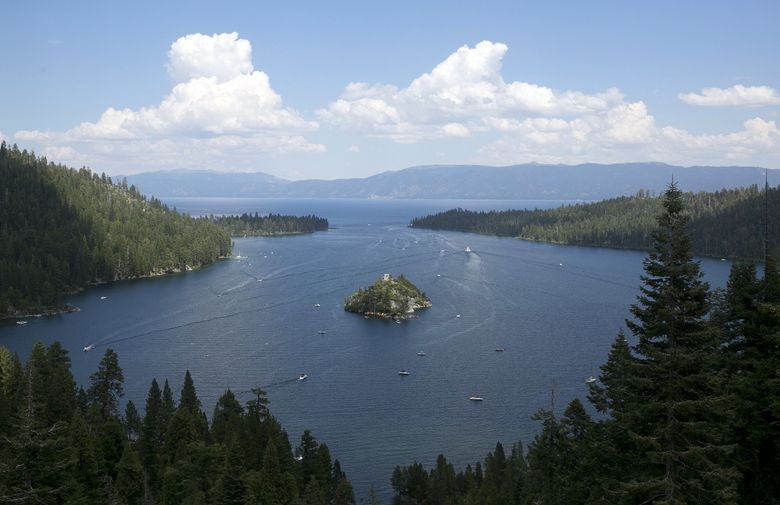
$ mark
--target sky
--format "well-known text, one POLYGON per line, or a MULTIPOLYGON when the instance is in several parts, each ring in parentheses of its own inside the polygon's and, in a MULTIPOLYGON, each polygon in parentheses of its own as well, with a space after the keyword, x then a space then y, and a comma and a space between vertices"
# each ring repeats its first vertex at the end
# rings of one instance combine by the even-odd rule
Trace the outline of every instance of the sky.
POLYGON ((526 1, 255 2, 105 2, 11 1, 2 3, 5 21, 0 32, 0 138, 55 161, 113 175, 176 169, 264 172, 288 179, 363 177, 388 170, 431 164, 606 163, 653 161, 684 165, 741 165, 780 168, 780 1, 526 1))

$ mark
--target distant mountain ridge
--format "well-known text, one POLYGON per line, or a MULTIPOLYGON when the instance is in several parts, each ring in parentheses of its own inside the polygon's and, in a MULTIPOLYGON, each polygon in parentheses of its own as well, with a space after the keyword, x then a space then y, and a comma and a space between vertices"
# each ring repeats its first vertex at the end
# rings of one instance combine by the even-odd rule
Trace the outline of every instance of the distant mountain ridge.
MULTIPOLYGON (((577 165, 556 165, 526 164, 501 167, 476 165, 441 165, 413 167, 397 171, 383 172, 366 178, 288 181, 265 173, 225 173, 202 170, 182 170, 144 173, 128 176, 128 184, 133 184, 144 194, 160 197, 275 197, 298 198, 386 198, 405 199, 428 198, 477 199, 541 199, 596 200, 633 194, 642 188, 661 193, 673 177, 684 191, 716 191, 723 188, 744 187, 764 182, 764 169, 759 167, 674 166, 661 163, 643 163, 603 164, 588 163, 577 165)), ((772 185, 780 184, 780 170, 769 169, 769 180, 772 185)))

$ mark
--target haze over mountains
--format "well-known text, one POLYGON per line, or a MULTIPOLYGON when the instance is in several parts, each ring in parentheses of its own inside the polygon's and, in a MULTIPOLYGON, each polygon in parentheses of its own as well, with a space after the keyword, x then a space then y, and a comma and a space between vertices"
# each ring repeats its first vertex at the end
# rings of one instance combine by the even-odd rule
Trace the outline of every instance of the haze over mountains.
MULTIPOLYGON (((262 173, 227 173, 186 170, 141 173, 127 177, 128 183, 136 185, 142 193, 159 197, 269 197, 292 198, 376 198, 531 199, 595 200, 636 193, 640 188, 661 192, 674 177, 683 191, 715 191, 720 189, 764 184, 764 169, 757 167, 718 167, 704 166, 684 167, 657 163, 589 164, 555 165, 527 164, 502 167, 471 165, 445 165, 413 167, 398 171, 390 171, 359 179, 315 180, 290 181, 262 173)), ((780 185, 780 170, 769 170, 769 184, 780 185)))

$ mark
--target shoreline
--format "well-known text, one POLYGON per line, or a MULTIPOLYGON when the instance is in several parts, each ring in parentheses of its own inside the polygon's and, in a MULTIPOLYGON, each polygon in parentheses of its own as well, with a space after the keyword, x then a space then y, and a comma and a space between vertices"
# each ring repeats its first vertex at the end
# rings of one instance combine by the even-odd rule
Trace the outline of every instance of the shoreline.
MULTIPOLYGON (((184 269, 177 268, 172 270, 156 270, 146 275, 129 277, 118 279, 93 281, 75 290, 63 294, 63 297, 75 295, 90 288, 105 285, 121 282, 156 278, 196 271, 214 264, 219 260, 224 260, 232 258, 232 256, 218 256, 214 261, 194 267, 186 264, 184 269)), ((18 320, 28 318, 37 318, 79 312, 81 309, 77 306, 65 304, 57 307, 45 307, 38 311, 30 313, 20 314, 16 311, 15 313, 0 316, 0 322, 7 320, 18 320)))

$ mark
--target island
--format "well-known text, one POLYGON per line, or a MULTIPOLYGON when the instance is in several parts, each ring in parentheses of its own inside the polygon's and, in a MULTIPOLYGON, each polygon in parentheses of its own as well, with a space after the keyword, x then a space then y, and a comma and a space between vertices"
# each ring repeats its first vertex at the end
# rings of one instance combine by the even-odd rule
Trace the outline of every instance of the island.
POLYGON ((345 310, 351 312, 362 314, 367 317, 373 317, 396 320, 409 319, 415 316, 415 311, 426 308, 431 307, 431 302, 427 296, 401 274, 396 279, 389 274, 384 274, 371 287, 360 289, 345 300, 345 310))

